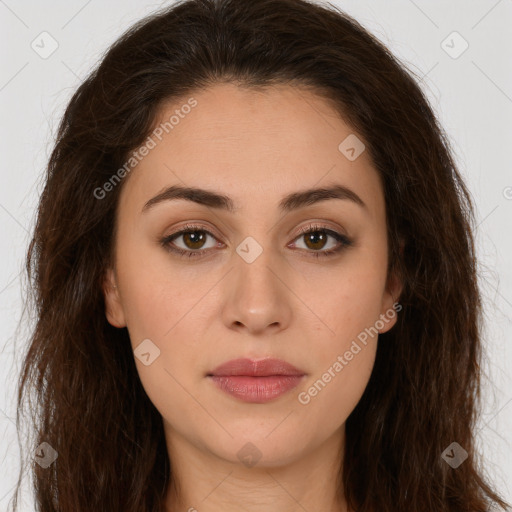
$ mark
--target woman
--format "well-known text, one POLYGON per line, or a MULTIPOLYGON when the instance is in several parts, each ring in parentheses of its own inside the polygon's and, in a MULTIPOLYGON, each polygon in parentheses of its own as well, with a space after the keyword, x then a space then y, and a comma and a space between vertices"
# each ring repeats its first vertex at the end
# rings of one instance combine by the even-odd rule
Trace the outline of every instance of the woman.
POLYGON ((486 511, 496 504, 507 506, 484 477, 475 451, 474 430, 479 381, 481 307, 472 234, 473 211, 470 196, 455 166, 447 140, 417 83, 380 42, 344 13, 301 0, 187 0, 138 23, 112 46, 98 67, 78 89, 65 112, 51 159, 27 261, 38 317, 20 380, 19 409, 31 385, 37 392, 34 474, 38 511, 296 511, 486 511))

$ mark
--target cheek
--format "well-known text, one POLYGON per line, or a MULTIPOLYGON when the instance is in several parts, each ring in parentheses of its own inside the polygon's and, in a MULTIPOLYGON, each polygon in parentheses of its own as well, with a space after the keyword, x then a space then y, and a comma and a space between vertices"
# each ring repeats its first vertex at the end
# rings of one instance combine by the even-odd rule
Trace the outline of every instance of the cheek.
POLYGON ((150 400, 166 421, 177 428, 183 425, 183 412, 186 411, 186 423, 191 422, 200 424, 204 423, 204 409, 191 398, 190 392, 202 378, 201 359, 201 339, 194 335, 198 325, 197 315, 203 305, 197 301, 206 293, 208 286, 203 292, 190 290, 189 281, 183 275, 167 276, 163 269, 149 265, 132 275, 130 282, 125 284, 125 306, 127 326, 132 347, 135 352, 135 362, 141 383, 150 400), (137 356, 143 340, 148 340, 151 363, 147 366, 137 356))
POLYGON ((312 358, 315 370, 298 393, 297 399, 313 423, 318 423, 314 427, 326 432, 334 430, 344 423, 359 401, 369 381, 374 365, 378 339, 378 330, 376 323, 379 319, 382 296, 381 282, 376 275, 368 273, 363 280, 361 275, 354 274, 346 279, 331 282, 335 290, 329 294, 329 300, 318 304, 318 309, 326 320, 325 325, 321 323, 312 338, 312 358))
POLYGON ((189 312, 201 305, 197 302, 208 290, 211 285, 206 275, 202 280, 194 268, 185 264, 177 265, 170 260, 172 256, 167 254, 163 248, 152 248, 139 244, 132 243, 128 240, 118 258, 117 265, 120 278, 123 282, 123 307, 130 336, 134 345, 146 338, 159 340, 163 343, 170 337, 189 312))
POLYGON ((346 345, 347 350, 338 354, 330 360, 319 373, 314 375, 299 392, 297 398, 300 408, 299 412, 308 423, 311 430, 328 435, 342 426, 354 409, 361 398, 370 378, 374 363, 377 345, 376 340, 365 345, 358 342, 346 345), (347 359, 347 353, 351 354, 351 359, 347 359))
POLYGON ((367 385, 374 365, 377 347, 379 323, 386 276, 386 268, 385 259, 380 259, 375 252, 373 256, 358 254, 357 260, 347 261, 345 265, 330 273, 328 289, 310 296, 309 304, 322 321, 316 322, 311 342, 314 348, 315 372, 300 390, 304 393, 297 400, 314 416, 326 422, 325 429, 334 428, 345 421, 359 401, 367 385))
MULTIPOLYGON (((367 255, 359 253, 345 260, 343 264, 327 272, 323 270, 322 275, 308 276, 308 282, 313 283, 315 276, 318 283, 322 282, 328 284, 314 288, 310 286, 307 304, 314 313, 318 321, 314 321, 316 338, 321 341, 319 349, 326 357, 331 358, 336 353, 343 352, 349 348, 351 341, 359 337, 364 340, 366 330, 375 326, 382 312, 382 303, 384 295, 386 276, 386 260, 379 258, 378 254, 367 255)), ((306 293, 306 287, 301 293, 306 293)))

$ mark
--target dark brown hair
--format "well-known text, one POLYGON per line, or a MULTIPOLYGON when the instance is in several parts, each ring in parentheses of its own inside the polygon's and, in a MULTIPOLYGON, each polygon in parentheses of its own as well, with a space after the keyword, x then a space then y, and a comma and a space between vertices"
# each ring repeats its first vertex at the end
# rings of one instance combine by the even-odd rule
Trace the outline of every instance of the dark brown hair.
MULTIPOLYGON (((357 512, 487 511, 495 504, 507 507, 488 483, 475 448, 475 429, 480 398, 482 315, 473 237, 474 216, 472 201, 453 160, 449 143, 413 74, 357 22, 334 7, 323 6, 302 0, 185 0, 139 22, 113 44, 100 63, 73 95, 62 119, 48 167, 26 265, 36 320, 18 384, 18 426, 25 398, 28 402, 34 436, 29 455, 44 441, 56 450, 58 457, 47 469, 30 460, 37 510, 71 512, 95 511, 154 512, 162 510, 165 491, 172 481, 161 416, 144 391, 137 372, 127 330, 113 328, 106 320, 102 281, 112 256, 117 203, 123 181, 99 200, 93 191, 103 186, 150 134, 162 104, 220 82, 231 82, 243 87, 304 86, 327 99, 364 142, 383 182, 387 213, 389 270, 400 274, 404 285, 400 301, 403 308, 394 328, 380 336, 374 369, 365 392, 346 423, 346 447, 337 487, 357 512), (468 452, 468 458, 455 470, 440 455, 454 440, 468 452)), ((12 507, 16 510, 21 474, 12 507)))

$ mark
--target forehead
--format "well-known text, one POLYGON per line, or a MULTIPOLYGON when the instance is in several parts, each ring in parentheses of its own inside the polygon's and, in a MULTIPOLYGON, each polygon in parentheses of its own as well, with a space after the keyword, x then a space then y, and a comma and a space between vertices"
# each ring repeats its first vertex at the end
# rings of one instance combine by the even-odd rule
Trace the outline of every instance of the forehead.
POLYGON ((155 122, 154 129, 148 138, 151 148, 132 170, 123 191, 124 201, 135 202, 140 206, 139 211, 147 200, 169 185, 176 185, 220 190, 234 200, 236 210, 247 208, 253 203, 260 207, 272 200, 277 204, 282 197, 298 190, 336 183, 349 187, 377 214, 381 214, 384 206, 380 179, 359 136, 342 119, 327 100, 305 89, 283 85, 270 87, 264 90, 244 88, 231 84, 218 84, 203 90, 198 90, 185 97, 162 104, 155 122), (354 146, 359 155, 355 159, 346 157, 355 154, 346 152, 348 146, 354 146))

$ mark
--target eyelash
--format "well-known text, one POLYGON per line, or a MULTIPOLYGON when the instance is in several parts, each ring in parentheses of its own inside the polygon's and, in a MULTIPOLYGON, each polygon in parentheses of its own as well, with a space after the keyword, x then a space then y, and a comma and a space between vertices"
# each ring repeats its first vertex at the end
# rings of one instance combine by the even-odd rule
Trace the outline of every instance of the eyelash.
MULTIPOLYGON (((353 245, 353 241, 348 238, 344 235, 319 225, 311 225, 301 229, 296 239, 307 234, 319 232, 324 232, 338 241, 340 245, 335 248, 324 251, 305 251, 311 252, 313 257, 330 257, 335 255, 344 249, 353 245)), ((216 238, 212 233, 201 226, 193 225, 186 225, 183 229, 163 238, 160 242, 163 247, 169 251, 177 254, 181 257, 199 257, 210 251, 210 249, 202 250, 186 250, 170 245, 173 240, 184 234, 199 231, 216 238)))

